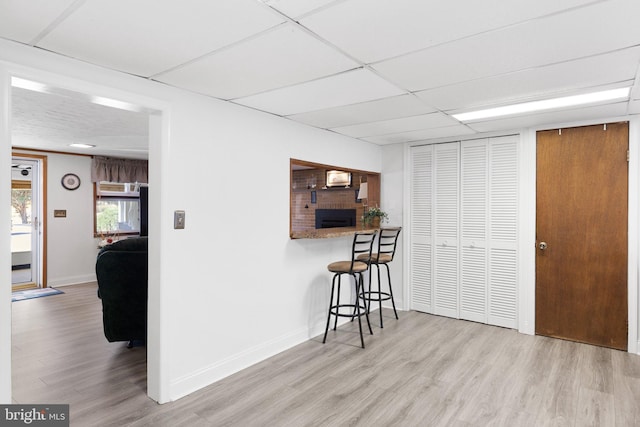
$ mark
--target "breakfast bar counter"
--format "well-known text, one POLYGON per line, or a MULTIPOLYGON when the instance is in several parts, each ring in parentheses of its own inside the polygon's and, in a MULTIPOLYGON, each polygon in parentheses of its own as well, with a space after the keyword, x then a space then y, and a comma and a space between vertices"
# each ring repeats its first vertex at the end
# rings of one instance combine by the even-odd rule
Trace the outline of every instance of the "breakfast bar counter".
POLYGON ((319 239, 340 237, 353 235, 356 231, 369 230, 374 230, 378 227, 364 227, 366 228, 361 227, 341 227, 331 228, 313 229, 292 231, 290 235, 290 239, 319 239))

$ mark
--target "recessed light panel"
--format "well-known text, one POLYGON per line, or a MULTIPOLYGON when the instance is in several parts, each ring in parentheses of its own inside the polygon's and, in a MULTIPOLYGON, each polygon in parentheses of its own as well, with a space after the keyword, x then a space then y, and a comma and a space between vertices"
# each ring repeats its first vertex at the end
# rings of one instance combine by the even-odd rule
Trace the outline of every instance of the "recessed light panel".
POLYGON ((462 122, 466 122, 497 117, 501 117, 534 112, 598 103, 608 101, 627 99, 630 91, 629 87, 615 89, 565 97, 515 104, 499 107, 451 115, 456 119, 462 122))

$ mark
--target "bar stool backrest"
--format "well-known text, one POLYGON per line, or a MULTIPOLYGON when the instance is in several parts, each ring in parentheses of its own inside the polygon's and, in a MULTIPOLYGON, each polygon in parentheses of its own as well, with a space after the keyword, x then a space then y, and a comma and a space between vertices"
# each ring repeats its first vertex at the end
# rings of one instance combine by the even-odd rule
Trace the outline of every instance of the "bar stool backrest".
POLYGON ((395 254, 398 238, 401 231, 402 227, 391 227, 387 228, 381 228, 380 233, 378 239, 378 260, 382 255, 386 255, 390 256, 389 262, 392 261, 395 254))
POLYGON ((373 246, 374 241, 377 234, 377 230, 369 230, 367 231, 360 231, 355 233, 353 241, 352 249, 351 266, 350 271, 353 271, 353 267, 355 262, 365 262, 368 264, 371 257, 373 246), (362 257, 362 255, 366 255, 366 260, 362 259, 358 260, 358 256, 362 257))

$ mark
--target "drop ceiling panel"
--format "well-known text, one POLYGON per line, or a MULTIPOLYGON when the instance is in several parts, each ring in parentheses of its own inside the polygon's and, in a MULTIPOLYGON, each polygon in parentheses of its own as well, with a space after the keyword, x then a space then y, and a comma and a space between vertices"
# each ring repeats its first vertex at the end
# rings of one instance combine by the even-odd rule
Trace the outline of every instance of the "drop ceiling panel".
POLYGON ((291 18, 297 18, 304 14, 305 14, 324 6, 336 1, 337 0, 260 0, 280 11, 291 18))
POLYGON ((403 132, 456 125, 460 123, 452 118, 440 112, 436 112, 428 114, 394 119, 335 128, 331 130, 349 136, 357 138, 398 133, 403 132))
POLYGON ((431 139, 450 137, 458 137, 464 135, 474 134, 475 131, 463 125, 459 124, 459 125, 436 128, 393 134, 378 136, 367 137, 362 139, 369 142, 382 145, 419 141, 431 139))
POLYGON ((288 116, 294 120, 303 123, 322 128, 333 128, 350 125, 365 123, 380 120, 387 120, 402 117, 412 116, 434 112, 435 110, 427 106, 416 97, 412 95, 406 94, 372 101, 298 114, 288 116))
POLYGON ((441 45, 415 53, 376 64, 374 68, 401 86, 412 91, 434 88, 547 65, 630 47, 640 44, 640 34, 635 17, 640 15, 640 3, 633 0, 612 0, 606 2, 495 31, 441 45), (594 31, 595 24, 598 30, 594 31))
POLYGON ((379 99, 400 94, 404 92, 366 69, 358 69, 333 76, 289 87, 279 89, 255 95, 234 100, 234 102, 261 110, 280 115, 290 115, 379 99))
MULTIPOLYGON (((507 8, 504 1, 462 2, 403 0, 239 0, 229 1, 105 0, 0 0, 0 37, 14 39, 101 66, 135 74, 286 117, 299 122, 328 129, 374 143, 385 144, 453 137, 487 131, 498 131, 563 122, 580 122, 640 113, 639 97, 640 31, 636 20, 640 13, 639 0, 512 0, 507 8), (625 103, 479 122, 468 125, 459 124, 443 114, 574 93, 633 84, 632 101, 625 103)), ((128 123, 111 120, 111 114, 80 106, 53 106, 43 112, 35 99, 16 113, 14 142, 65 145, 68 139, 80 138, 97 143, 113 155, 146 152, 146 138, 129 131, 128 123), (87 114, 76 122, 85 123, 85 129, 73 129, 74 115, 87 114), (116 130, 110 133, 97 123, 103 117, 116 130), (32 113, 40 121, 25 125, 32 113), (68 123, 68 131, 56 128, 58 123, 68 123), (37 128, 48 128, 49 136, 38 133, 37 128)), ((0 40, 2 47, 13 43, 0 40)))
POLYGON ((74 3, 74 0, 61 0, 57 1, 45 0, 33 0, 29 1, 19 0, 3 0, 0 4, 0 37, 2 37, 28 44, 66 10, 70 5, 74 3))
POLYGON ((14 87, 12 91, 12 116, 11 129, 12 145, 17 146, 62 151, 81 152, 85 154, 94 154, 107 155, 120 150, 125 157, 146 157, 148 152, 148 114, 128 111, 91 103, 87 100, 88 96, 69 92, 69 96, 37 92, 14 87), (96 144, 95 148, 88 151, 69 148, 69 143, 81 143, 96 144))
POLYGON ((89 0, 41 41, 38 46, 86 61, 138 75, 149 76, 166 70, 281 23, 283 19, 265 5, 253 0, 216 1, 196 0, 173 1, 141 0, 134 1, 120 0, 103 1, 99 0, 89 0))
POLYGON ((574 122, 590 120, 596 120, 619 117, 626 114, 627 106, 627 102, 619 102, 617 103, 588 107, 559 111, 549 112, 509 118, 505 118, 469 124, 468 126, 479 132, 499 131, 543 126, 547 124, 569 123, 574 122))
POLYGON ((536 1, 518 0, 510 1, 507 7, 502 0, 492 0, 479 2, 469 1, 462 3, 453 1, 432 1, 398 0, 390 1, 350 0, 342 2, 301 19, 301 23, 328 40, 366 63, 370 63, 472 35, 588 3, 590 0, 571 0, 560 2, 553 0, 536 1))
POLYGON ((546 96, 552 97, 564 92, 582 88, 591 88, 617 82, 623 82, 623 85, 631 86, 637 70, 640 48, 636 47, 615 52, 539 68, 534 68, 508 74, 441 87, 415 93, 425 102, 441 110, 466 109, 476 108, 546 96))
POLYGON ((333 49, 307 33, 291 24, 285 24, 275 29, 264 33, 256 37, 215 53, 155 78, 157 80, 194 91, 225 99, 238 98, 280 87, 299 83, 338 73, 347 70, 357 68, 359 64, 333 49))

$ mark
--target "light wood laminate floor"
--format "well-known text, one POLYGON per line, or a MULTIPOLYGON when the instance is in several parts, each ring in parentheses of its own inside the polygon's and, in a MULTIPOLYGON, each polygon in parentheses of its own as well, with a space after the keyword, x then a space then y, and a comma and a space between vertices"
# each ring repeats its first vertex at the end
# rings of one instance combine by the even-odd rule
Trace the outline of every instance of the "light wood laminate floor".
POLYGON ((158 405, 146 397, 146 357, 144 348, 127 349, 124 343, 108 343, 102 333, 101 308, 94 283, 62 288, 66 294, 13 303, 13 394, 15 403, 70 403, 72 426, 445 426, 640 426, 640 357, 623 352, 549 338, 524 335, 512 330, 414 312, 401 312, 398 322, 385 310, 385 328, 381 330, 372 316, 374 335, 365 337, 366 349, 360 349, 356 321, 330 333, 324 346, 319 336, 173 403, 158 405))

